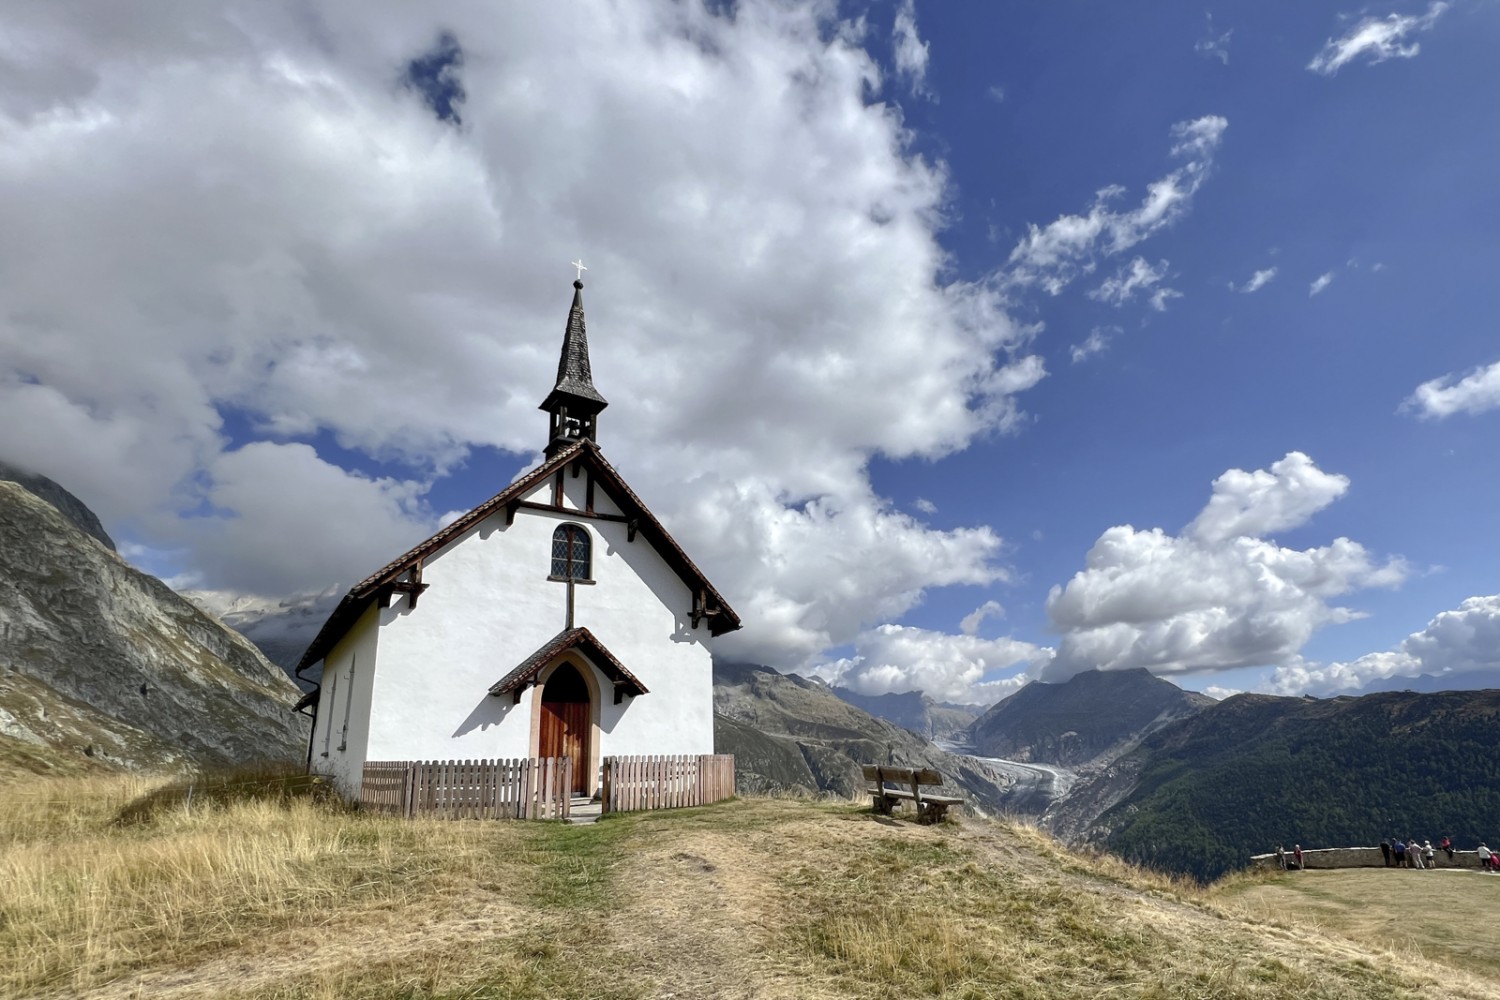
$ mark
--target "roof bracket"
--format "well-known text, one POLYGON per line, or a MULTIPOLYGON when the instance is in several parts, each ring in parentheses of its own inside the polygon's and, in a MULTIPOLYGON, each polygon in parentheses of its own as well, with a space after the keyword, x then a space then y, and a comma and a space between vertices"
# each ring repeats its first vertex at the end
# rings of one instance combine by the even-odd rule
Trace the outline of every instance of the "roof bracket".
MULTIPOLYGON (((419 595, 431 585, 422 582, 423 562, 419 558, 410 570, 408 579, 393 581, 390 586, 392 592, 408 595, 408 607, 412 609, 416 607, 419 595)), ((389 596, 387 596, 387 603, 383 606, 389 606, 389 596)))

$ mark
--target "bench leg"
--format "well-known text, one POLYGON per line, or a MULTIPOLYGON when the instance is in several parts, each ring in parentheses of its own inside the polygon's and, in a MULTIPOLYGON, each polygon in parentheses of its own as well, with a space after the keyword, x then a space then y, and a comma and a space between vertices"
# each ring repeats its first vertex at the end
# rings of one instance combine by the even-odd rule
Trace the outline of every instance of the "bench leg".
POLYGON ((934 824, 942 822, 945 818, 947 807, 947 803, 939 803, 927 802, 922 805, 918 819, 921 824, 934 824))
POLYGON ((892 814, 893 800, 886 796, 877 794, 872 796, 873 800, 872 810, 877 814, 888 816, 892 814))

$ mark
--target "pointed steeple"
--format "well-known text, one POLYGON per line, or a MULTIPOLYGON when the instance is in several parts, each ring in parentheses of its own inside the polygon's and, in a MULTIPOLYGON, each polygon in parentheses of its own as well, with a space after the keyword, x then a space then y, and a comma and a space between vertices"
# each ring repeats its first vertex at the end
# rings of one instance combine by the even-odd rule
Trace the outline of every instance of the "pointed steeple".
POLYGON ((546 452, 549 457, 558 449, 573 441, 581 439, 595 439, 598 413, 609 404, 595 388, 592 381, 585 320, 581 294, 583 286, 582 280, 574 280, 575 291, 566 326, 558 367, 556 384, 539 408, 551 414, 551 433, 546 452))

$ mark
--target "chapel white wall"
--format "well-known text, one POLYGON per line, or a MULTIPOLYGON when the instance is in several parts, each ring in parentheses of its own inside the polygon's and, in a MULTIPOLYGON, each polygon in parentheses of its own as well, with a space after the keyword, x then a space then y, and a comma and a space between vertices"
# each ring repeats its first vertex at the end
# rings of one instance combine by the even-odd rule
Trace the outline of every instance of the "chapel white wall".
MULTIPOLYGON (((553 530, 570 519, 564 515, 520 509, 509 527, 500 511, 425 561, 422 580, 430 585, 414 610, 403 597, 379 613, 379 669, 375 672, 365 760, 463 759, 528 756, 530 750, 532 703, 540 691, 529 687, 517 705, 509 695, 490 697, 488 688, 566 627, 566 584, 548 580, 553 530)), ((594 583, 575 585, 575 625, 588 627, 650 691, 615 706, 612 683, 600 674, 600 754, 704 754, 713 752, 712 679, 707 624, 690 628, 691 592, 642 534, 628 543, 626 524, 580 517, 570 520, 591 532, 594 583)), ((564 475, 565 505, 583 508, 586 476, 564 475)), ((540 484, 524 499, 550 504, 553 483, 540 484)), ((595 511, 619 513, 600 488, 595 488, 595 511)))
POLYGON ((365 761, 370 727, 374 677, 376 673, 379 609, 371 606, 325 656, 311 746, 311 773, 328 776, 342 795, 352 798, 358 795, 365 761))

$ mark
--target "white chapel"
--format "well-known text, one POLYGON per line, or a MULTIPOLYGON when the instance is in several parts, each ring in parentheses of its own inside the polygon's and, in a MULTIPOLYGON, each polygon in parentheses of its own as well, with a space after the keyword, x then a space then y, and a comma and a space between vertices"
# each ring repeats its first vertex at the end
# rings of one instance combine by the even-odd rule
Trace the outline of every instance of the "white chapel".
POLYGON ((308 768, 330 777, 345 796, 357 796, 365 762, 572 756, 575 794, 594 795, 603 756, 713 754, 711 638, 741 627, 735 612, 601 453, 597 440, 598 415, 608 404, 592 383, 580 279, 565 328, 556 384, 539 407, 551 416, 543 464, 353 587, 342 599, 297 665, 298 676, 322 661, 321 682, 298 707, 315 707, 308 768))

